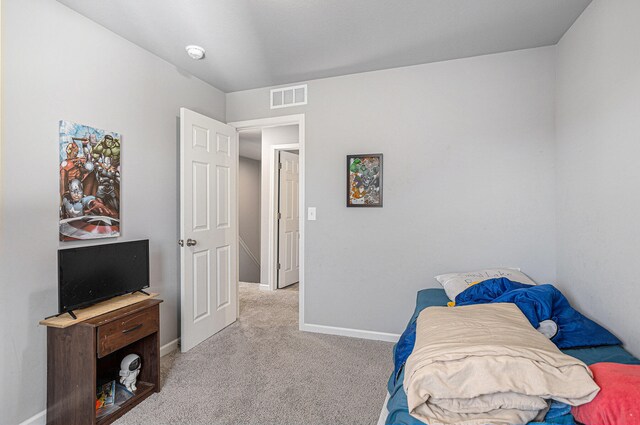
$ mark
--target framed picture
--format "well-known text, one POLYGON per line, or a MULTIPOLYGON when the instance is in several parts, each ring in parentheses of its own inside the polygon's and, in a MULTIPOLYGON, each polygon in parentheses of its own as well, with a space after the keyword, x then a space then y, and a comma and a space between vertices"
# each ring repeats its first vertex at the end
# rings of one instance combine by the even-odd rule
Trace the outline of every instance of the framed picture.
POLYGON ((358 154, 358 155, 347 155, 347 207, 383 207, 383 202, 382 180, 383 166, 383 154, 358 154))
POLYGON ((116 237, 120 235, 120 182, 121 162, 120 158, 121 134, 67 121, 59 121, 59 155, 58 159, 60 176, 59 197, 59 236, 61 241, 83 240, 116 237))

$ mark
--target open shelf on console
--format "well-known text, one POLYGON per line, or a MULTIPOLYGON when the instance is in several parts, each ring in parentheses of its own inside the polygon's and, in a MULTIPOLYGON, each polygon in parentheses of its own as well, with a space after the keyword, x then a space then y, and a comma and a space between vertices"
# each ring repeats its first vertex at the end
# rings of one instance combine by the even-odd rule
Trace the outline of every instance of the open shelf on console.
POLYGON ((142 381, 136 382, 137 389, 132 397, 125 401, 114 410, 96 419, 96 425, 106 425, 111 423, 123 415, 153 393, 155 386, 154 384, 142 381))

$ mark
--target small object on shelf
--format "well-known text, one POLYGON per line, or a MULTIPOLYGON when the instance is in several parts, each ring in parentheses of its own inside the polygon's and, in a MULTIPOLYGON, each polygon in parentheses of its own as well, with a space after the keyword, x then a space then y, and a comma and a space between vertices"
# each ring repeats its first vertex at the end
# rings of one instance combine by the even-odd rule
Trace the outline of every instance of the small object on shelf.
POLYGON ((114 412, 120 408, 120 406, 113 404, 108 406, 104 406, 96 410, 96 419, 98 419, 106 416, 114 412))
POLYGON ((115 405, 116 391, 116 383, 114 379, 108 382, 97 387, 96 402, 96 418, 102 417, 118 409, 120 407, 115 405))
POLYGON ((125 386, 119 383, 116 384, 115 397, 115 404, 119 406, 131 398, 134 397, 134 394, 128 390, 125 386))
POLYGON ((111 381, 97 387, 96 404, 96 410, 109 406, 114 404, 115 400, 116 386, 115 380, 111 381))
POLYGON ((136 392, 136 380, 141 368, 141 361, 140 357, 136 354, 130 354, 125 356, 121 363, 120 378, 120 383, 124 385, 126 389, 132 392, 136 392))

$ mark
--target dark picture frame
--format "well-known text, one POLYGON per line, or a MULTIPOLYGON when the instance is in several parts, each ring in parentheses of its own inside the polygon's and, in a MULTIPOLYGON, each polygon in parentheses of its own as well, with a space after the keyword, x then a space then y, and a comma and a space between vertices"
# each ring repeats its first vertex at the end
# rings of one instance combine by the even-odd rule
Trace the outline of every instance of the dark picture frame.
POLYGON ((359 154, 347 155, 346 170, 346 207, 383 207, 383 154, 378 153, 376 154, 359 154))

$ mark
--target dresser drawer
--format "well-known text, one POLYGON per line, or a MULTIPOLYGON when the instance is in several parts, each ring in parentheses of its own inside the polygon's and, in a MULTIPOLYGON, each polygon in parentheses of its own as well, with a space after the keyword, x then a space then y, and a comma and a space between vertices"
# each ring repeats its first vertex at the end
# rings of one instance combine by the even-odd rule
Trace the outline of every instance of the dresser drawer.
POLYGON ((159 327, 159 306, 155 305, 143 311, 123 317, 119 320, 108 323, 98 327, 97 332, 97 354, 99 358, 103 357, 146 336, 158 331, 159 327))

